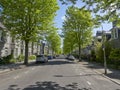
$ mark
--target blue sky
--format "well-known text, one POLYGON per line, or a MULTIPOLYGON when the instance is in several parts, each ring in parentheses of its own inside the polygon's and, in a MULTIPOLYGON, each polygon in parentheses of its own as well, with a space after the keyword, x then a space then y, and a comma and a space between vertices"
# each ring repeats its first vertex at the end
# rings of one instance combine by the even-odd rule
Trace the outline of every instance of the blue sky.
MULTIPOLYGON (((58 3, 60 8, 57 12, 57 16, 55 18, 55 24, 56 22, 55 26, 58 28, 62 28, 62 22, 64 21, 64 17, 66 9, 67 9, 68 5, 62 5, 60 1, 58 0, 58 3)), ((112 24, 110 23, 111 24, 103 23, 105 24, 101 24, 103 25, 103 29, 106 31, 110 30, 112 28, 112 24)), ((80 0, 79 0, 76 5, 76 6, 80 7, 84 5, 80 0)), ((95 28, 93 31, 93 34, 94 36, 97 30, 101 30, 102 28, 100 26, 99 28, 95 28)))

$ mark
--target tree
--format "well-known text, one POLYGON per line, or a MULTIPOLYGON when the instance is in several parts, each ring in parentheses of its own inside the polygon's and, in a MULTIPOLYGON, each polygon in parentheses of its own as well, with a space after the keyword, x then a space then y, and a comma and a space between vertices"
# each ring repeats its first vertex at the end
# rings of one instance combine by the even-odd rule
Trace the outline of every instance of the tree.
POLYGON ((83 8, 79 8, 72 6, 70 7, 66 10, 66 19, 63 24, 63 28, 64 32, 68 32, 72 31, 76 32, 76 43, 79 49, 79 60, 81 60, 81 49, 82 47, 90 42, 91 36, 92 34, 91 29, 93 25, 92 16, 91 18, 91 13, 87 10, 86 10, 83 8))
MULTIPOLYGON (((120 12, 120 0, 81 0, 85 3, 86 3, 85 7, 89 9, 91 9, 91 11, 92 11, 97 15, 95 16, 99 17, 99 20, 106 21, 106 20, 110 22, 116 21, 116 22, 120 22, 120 17, 119 19, 120 14, 119 10, 120 12), (102 13, 101 15, 99 14, 102 13)), ((115 23, 117 24, 119 23, 115 23)))
POLYGON ((54 30, 48 34, 47 39, 49 45, 50 43, 50 48, 52 49, 53 53, 51 54, 59 54, 61 51, 61 47, 60 49, 61 45, 61 39, 57 32, 55 31, 57 30, 54 30))
POLYGON ((114 61, 115 68, 119 68, 118 67, 120 64, 120 54, 119 56, 120 52, 120 49, 112 49, 110 53, 110 54, 109 58, 114 61))
POLYGON ((46 29, 45 28, 47 24, 48 23, 52 21, 55 15, 55 13, 58 8, 57 1, 55 0, 24 0, 6 0, 0 0, 0 6, 2 9, 2 13, 1 15, 3 18, 5 26, 10 30, 11 34, 17 38, 22 40, 25 41, 25 57, 24 64, 28 64, 28 45, 30 41, 34 41, 34 40, 38 39, 39 35, 39 33, 46 29))
POLYGON ((66 4, 70 3, 74 4, 79 0, 59 0, 63 3, 61 4, 66 4))
POLYGON ((64 53, 72 53, 73 49, 74 50, 76 43, 76 32, 72 31, 64 33, 64 38, 63 45, 63 49, 64 53))

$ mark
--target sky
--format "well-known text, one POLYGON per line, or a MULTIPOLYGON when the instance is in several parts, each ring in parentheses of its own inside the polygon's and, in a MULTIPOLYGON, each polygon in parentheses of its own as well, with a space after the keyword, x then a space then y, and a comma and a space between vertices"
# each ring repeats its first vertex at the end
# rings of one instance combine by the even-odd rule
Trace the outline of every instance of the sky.
MULTIPOLYGON (((59 33, 61 33, 62 24, 65 18, 65 12, 68 6, 68 5, 64 5, 63 6, 59 0, 58 0, 58 4, 60 9, 57 11, 57 16, 55 18, 55 23, 56 23, 55 25, 58 29, 59 27, 59 33)), ((102 30, 102 26, 103 26, 103 30, 108 31, 112 28, 112 24, 111 23, 107 24, 108 23, 103 23, 101 27, 93 29, 93 35, 97 34, 96 33, 96 31, 101 30, 102 30)), ((78 0, 77 4, 74 6, 80 7, 84 5, 84 3, 83 3, 79 0, 78 0)), ((69 3, 69 7, 70 5, 69 3)))

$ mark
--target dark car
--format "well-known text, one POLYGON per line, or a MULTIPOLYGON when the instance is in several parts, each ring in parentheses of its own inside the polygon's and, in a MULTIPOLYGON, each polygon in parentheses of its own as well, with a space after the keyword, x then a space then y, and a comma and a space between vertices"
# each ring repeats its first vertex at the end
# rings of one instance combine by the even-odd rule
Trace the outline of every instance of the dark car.
POLYGON ((54 54, 53 58, 55 59, 56 57, 54 54))
POLYGON ((47 56, 43 55, 37 55, 36 58, 36 63, 43 63, 48 62, 48 60, 47 56))
POLYGON ((48 60, 53 59, 53 56, 51 55, 46 56, 48 57, 48 60))

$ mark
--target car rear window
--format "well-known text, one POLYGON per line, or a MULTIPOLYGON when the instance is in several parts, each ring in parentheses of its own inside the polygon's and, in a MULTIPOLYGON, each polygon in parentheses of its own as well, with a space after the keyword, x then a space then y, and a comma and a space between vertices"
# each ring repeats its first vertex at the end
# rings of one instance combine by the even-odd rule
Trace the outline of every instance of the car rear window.
POLYGON ((44 57, 44 55, 37 55, 37 57, 44 57))

